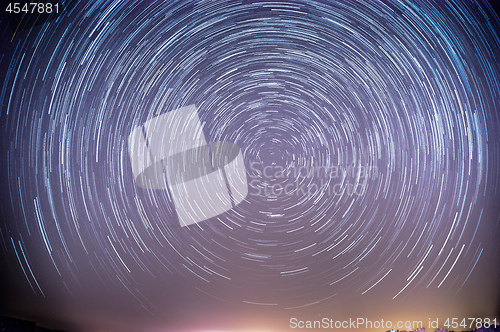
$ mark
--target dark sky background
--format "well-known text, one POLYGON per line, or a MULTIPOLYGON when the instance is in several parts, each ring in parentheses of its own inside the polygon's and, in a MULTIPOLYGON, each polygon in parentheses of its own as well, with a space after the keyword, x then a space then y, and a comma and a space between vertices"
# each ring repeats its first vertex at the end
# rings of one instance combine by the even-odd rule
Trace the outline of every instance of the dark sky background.
MULTIPOLYGON (((500 18, 491 3, 479 1, 302 1, 284 2, 254 1, 58 2, 59 14, 15 14, 2 11, 0 25, 1 135, 0 154, 0 314, 33 320, 44 326, 75 331, 201 331, 215 329, 226 331, 289 331, 291 318, 316 321, 325 317, 338 321, 363 318, 375 321, 422 321, 425 328, 430 318, 442 327, 447 318, 500 319, 499 256, 500 208, 500 18), (189 227, 180 227, 170 191, 139 188, 134 181, 127 144, 130 131, 156 116, 189 105, 196 105, 207 141, 228 141, 240 146, 247 171, 248 196, 232 210, 189 227)), ((359 330, 388 331, 360 326, 359 330)), ((183 144, 182 139, 164 144, 183 144)))

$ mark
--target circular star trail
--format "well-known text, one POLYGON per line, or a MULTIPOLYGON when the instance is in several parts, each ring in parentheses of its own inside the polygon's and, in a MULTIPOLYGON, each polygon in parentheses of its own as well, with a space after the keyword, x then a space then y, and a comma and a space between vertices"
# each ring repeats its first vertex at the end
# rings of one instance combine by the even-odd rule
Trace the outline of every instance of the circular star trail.
POLYGON ((324 305, 353 294, 368 296, 382 286, 388 300, 405 297, 425 289, 461 290, 486 249, 481 237, 488 232, 486 219, 493 197, 498 197, 499 171, 499 18, 486 2, 449 2, 345 1, 335 2, 183 1, 177 2, 115 2, 79 3, 71 7, 61 1, 61 13, 41 25, 6 27, 2 35, 9 45, 0 61, 4 75, 2 93, 2 186, 2 248, 11 268, 36 296, 47 296, 54 291, 75 294, 86 288, 87 277, 113 290, 129 294, 149 311, 156 311, 155 291, 175 288, 175 282, 182 282, 223 302, 289 308, 324 305), (127 142, 130 132, 153 117, 189 105, 196 105, 207 141, 231 141, 241 148, 247 172, 249 193, 243 203, 213 219, 180 228, 170 191, 139 188, 134 182, 127 142))

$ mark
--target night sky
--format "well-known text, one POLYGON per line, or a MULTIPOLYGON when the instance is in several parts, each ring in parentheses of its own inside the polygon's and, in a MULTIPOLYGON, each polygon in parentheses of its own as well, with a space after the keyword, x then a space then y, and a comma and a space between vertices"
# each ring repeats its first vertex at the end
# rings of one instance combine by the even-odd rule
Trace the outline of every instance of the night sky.
MULTIPOLYGON (((500 319, 500 14, 488 1, 128 1, 70 2, 61 0, 52 14, 8 13, 3 6, 0 18, 0 135, 0 315, 33 320, 44 326, 75 331, 288 331, 291 317, 305 321, 326 318, 340 321, 360 318, 391 321, 437 320, 441 328, 447 318, 500 319), (241 150, 249 193, 239 205, 213 218, 181 228, 171 189, 147 189, 136 184, 128 145, 131 132, 153 118, 195 104, 206 142, 232 142, 241 150)), ((160 143, 183 150, 186 134, 178 125, 163 128, 177 138, 160 143)), ((359 327, 360 331, 384 331, 388 329, 359 327)))

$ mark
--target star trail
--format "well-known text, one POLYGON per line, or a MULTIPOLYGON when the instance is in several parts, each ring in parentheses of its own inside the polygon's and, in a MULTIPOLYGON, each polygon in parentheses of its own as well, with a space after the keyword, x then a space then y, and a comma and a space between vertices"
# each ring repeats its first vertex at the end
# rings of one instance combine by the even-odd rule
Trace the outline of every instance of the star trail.
MULTIPOLYGON (((281 318, 306 313, 371 314, 376 303, 387 313, 430 315, 472 314, 493 319, 498 313, 498 243, 500 212, 500 18, 490 3, 483 1, 132 1, 59 2, 59 11, 38 19, 36 14, 1 14, 1 171, 0 239, 2 255, 2 312, 46 319, 95 328, 107 313, 117 321, 132 314, 156 319, 161 326, 195 328, 178 318, 193 312, 210 319, 196 323, 203 328, 236 312, 248 318, 255 313, 270 312, 281 318), (231 142, 241 149, 249 191, 242 203, 213 218, 181 228, 171 190, 141 188, 135 182, 127 140, 132 131, 157 116, 194 104, 207 142, 231 142), (417 300, 413 313, 402 311, 402 304, 417 300), (80 310, 89 318, 85 324, 75 318, 80 310), (66 318, 53 314, 61 309, 66 318)), ((270 325, 286 331, 289 318, 262 319, 270 325)), ((168 135, 182 137, 183 128, 171 126, 168 135)), ((245 327, 231 321, 232 330, 245 327)))

